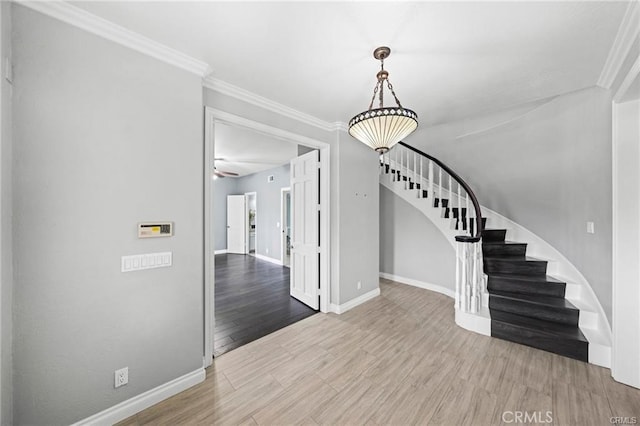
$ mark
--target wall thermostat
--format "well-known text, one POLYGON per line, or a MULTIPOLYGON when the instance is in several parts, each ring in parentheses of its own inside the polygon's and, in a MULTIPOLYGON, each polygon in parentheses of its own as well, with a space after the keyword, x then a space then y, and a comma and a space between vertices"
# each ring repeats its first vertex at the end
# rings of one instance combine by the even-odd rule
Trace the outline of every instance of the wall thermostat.
POLYGON ((138 224, 138 238, 169 237, 173 235, 173 222, 144 222, 138 224))

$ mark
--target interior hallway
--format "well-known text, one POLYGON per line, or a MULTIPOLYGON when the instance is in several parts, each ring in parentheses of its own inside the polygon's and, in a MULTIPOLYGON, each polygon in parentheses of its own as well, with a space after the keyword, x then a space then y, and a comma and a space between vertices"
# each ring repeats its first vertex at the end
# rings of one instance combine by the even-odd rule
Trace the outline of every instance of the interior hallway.
POLYGON ((640 417, 640 391, 612 381, 610 370, 528 347, 466 331, 454 324, 452 299, 438 293, 382 280, 380 296, 342 315, 318 314, 217 358, 207 372, 206 381, 124 421, 125 425, 165 424, 392 424, 490 425, 513 422, 513 412, 539 412, 543 417, 549 411, 555 425, 607 425, 612 416, 640 417))
POLYGON ((248 255, 228 254, 215 255, 215 309, 214 356, 220 355, 316 313, 317 312, 290 296, 290 269, 248 255))

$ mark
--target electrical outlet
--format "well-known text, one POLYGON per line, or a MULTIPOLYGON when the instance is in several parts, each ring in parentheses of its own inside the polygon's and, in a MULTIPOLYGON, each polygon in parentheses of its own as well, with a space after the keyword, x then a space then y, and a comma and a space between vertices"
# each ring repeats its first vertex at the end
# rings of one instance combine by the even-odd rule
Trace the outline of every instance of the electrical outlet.
POLYGON ((115 388, 117 388, 126 385, 128 382, 128 367, 126 367, 115 371, 115 388))
POLYGON ((594 222, 587 222, 587 233, 593 234, 595 233, 595 229, 594 222))
POLYGON ((362 287, 361 281, 358 281, 357 284, 357 288, 359 291, 362 287))

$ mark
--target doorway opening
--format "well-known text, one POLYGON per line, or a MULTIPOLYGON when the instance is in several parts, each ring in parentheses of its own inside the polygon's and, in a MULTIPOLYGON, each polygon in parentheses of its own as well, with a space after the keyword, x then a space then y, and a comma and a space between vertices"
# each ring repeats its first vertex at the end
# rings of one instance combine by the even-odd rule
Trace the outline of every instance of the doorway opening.
POLYGON ((291 194, 290 187, 282 188, 281 193, 281 215, 282 231, 281 250, 282 252, 281 257, 283 266, 290 267, 291 261, 291 194))
MULTIPOLYGON (((287 275, 292 278, 284 280, 286 296, 292 300, 294 282, 298 282, 297 289, 312 289, 315 308, 327 313, 329 305, 329 211, 329 144, 211 108, 206 108, 205 147, 205 284, 205 333, 204 337, 205 365, 211 365, 214 349, 214 333, 216 329, 216 311, 223 309, 217 301, 229 300, 230 292, 223 296, 216 291, 216 266, 229 266, 231 260, 237 265, 250 258, 261 271, 273 266, 283 277, 287 275), (316 259, 315 274, 295 274, 296 258, 294 214, 295 198, 290 189, 287 197, 286 189, 292 187, 290 177, 284 185, 284 178, 279 181, 275 172, 265 177, 255 172, 254 179, 262 185, 270 185, 277 190, 276 202, 270 207, 269 201, 260 194, 260 190, 237 189, 238 195, 250 196, 255 191, 255 205, 247 198, 245 219, 247 224, 245 236, 246 254, 254 250, 254 256, 229 254, 223 249, 215 247, 220 238, 216 233, 224 232, 218 222, 220 207, 214 203, 216 186, 212 184, 211 173, 213 161, 225 160, 224 169, 218 166, 219 170, 237 172, 230 167, 233 161, 216 150, 216 139, 220 138, 219 129, 227 130, 231 129, 260 136, 258 143, 265 139, 274 139, 296 148, 295 159, 302 146, 304 152, 314 151, 314 161, 305 163, 305 170, 318 170, 312 174, 318 184, 305 186, 316 188, 312 197, 318 201, 305 204, 307 209, 313 209, 318 235, 313 257, 301 251, 298 255, 300 259, 316 259), (307 276, 316 280, 314 285, 306 285, 307 276), (273 232, 274 238, 264 236, 266 231, 273 232), (269 209, 278 211, 275 216, 269 216, 269 209), (255 230, 254 245, 251 240, 251 230, 255 230), (261 198, 259 211, 257 198, 261 198)), ((280 150, 265 149, 264 144, 257 147, 265 154, 244 162, 245 166, 268 162, 269 154, 280 150)), ((298 271, 308 269, 308 265, 300 261, 298 271)), ((302 250, 308 242, 301 239, 298 250, 302 250)), ((242 267, 254 267, 245 262, 242 267)), ((293 313, 304 317, 304 312, 293 313)), ((270 167, 281 167, 276 163, 270 167)), ((243 179, 240 175, 233 179, 243 179)), ((310 216, 310 210, 304 216, 310 216)), ((293 163, 287 167, 294 168, 293 163)))
POLYGON ((248 192, 244 194, 246 198, 245 210, 246 226, 246 241, 245 243, 247 248, 246 252, 251 255, 256 255, 257 240, 256 225, 257 221, 256 217, 257 213, 257 192, 248 192))

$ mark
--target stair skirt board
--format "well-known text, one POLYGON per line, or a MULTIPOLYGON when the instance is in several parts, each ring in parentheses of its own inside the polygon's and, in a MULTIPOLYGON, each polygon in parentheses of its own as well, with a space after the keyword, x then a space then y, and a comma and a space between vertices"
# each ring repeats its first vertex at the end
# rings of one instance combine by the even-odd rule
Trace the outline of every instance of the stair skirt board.
MULTIPOLYGON (((482 206, 484 225, 488 217, 492 225, 500 225, 500 229, 487 229, 483 234, 482 242, 484 271, 487 277, 488 305, 484 304, 480 313, 473 314, 456 311, 456 323, 465 329, 526 345, 605 367, 610 367, 611 349, 611 330, 603 310, 592 289, 582 274, 560 253, 539 237, 512 221, 482 206), (510 315, 531 316, 533 321, 564 323, 582 338, 573 340, 529 328, 525 325, 492 319, 493 311, 510 315), (510 237, 513 241, 505 241, 508 228, 510 237), (552 263, 542 259, 555 259, 552 263), (529 253, 540 258, 530 257, 529 253)), ((380 183, 422 212, 448 238, 459 234, 457 217, 467 218, 467 209, 450 205, 450 195, 447 190, 436 191, 429 197, 418 197, 418 193, 429 187, 425 179, 405 186, 405 177, 398 171, 399 181, 395 182, 381 174, 380 183)), ((381 277, 455 297, 452 290, 414 280, 380 272, 381 277)))

